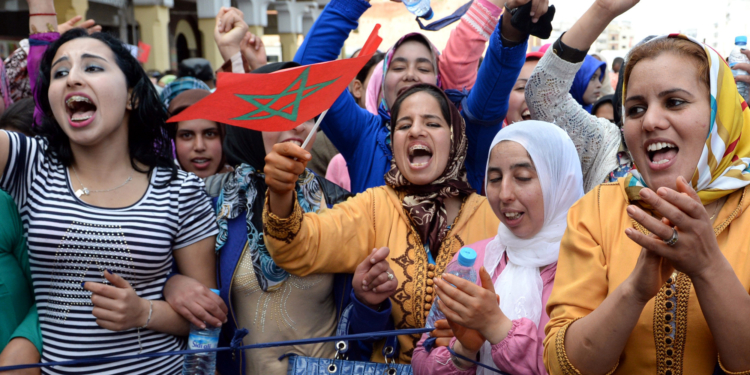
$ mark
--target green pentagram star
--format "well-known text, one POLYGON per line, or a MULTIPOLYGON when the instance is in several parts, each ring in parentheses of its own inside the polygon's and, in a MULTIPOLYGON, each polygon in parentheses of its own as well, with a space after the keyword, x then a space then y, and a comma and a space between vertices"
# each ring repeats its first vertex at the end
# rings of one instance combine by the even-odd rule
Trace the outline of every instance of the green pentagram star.
POLYGON ((296 121, 299 107, 301 101, 323 88, 335 82, 338 78, 325 82, 309 86, 307 86, 307 81, 310 67, 308 67, 287 87, 281 93, 274 95, 251 95, 235 94, 240 98, 250 103, 258 109, 232 120, 259 120, 279 116, 290 121, 296 121), (279 99, 289 95, 295 95, 295 100, 278 110, 271 108, 279 99), (266 104, 262 104, 257 100, 272 99, 266 104), (292 106, 291 113, 284 112, 292 106), (298 84, 299 88, 295 88, 298 84), (305 93, 308 89, 309 92, 305 93))

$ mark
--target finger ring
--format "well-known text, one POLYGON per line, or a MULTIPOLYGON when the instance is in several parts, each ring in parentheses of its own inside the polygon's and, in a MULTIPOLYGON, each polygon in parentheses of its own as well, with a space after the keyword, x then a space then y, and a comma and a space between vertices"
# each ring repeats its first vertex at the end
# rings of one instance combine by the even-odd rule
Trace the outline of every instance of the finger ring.
POLYGON ((678 239, 678 233, 676 229, 674 227, 673 229, 673 233, 671 238, 667 240, 663 240, 666 244, 670 246, 674 246, 677 243, 678 239))
POLYGON ((389 280, 393 280, 395 276, 392 274, 388 272, 386 272, 388 279, 389 280))

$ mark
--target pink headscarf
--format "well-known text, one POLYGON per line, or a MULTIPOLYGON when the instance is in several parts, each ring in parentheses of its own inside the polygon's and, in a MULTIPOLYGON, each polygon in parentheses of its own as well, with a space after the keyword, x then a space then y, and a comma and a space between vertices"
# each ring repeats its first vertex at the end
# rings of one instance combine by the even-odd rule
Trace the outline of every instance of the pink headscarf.
POLYGON ((366 108, 369 112, 373 114, 378 115, 378 107, 380 102, 381 88, 382 83, 384 74, 383 73, 383 66, 384 62, 380 61, 375 67, 369 81, 365 96, 366 102, 366 108))
POLYGON ((366 91, 366 107, 368 111, 374 114, 378 115, 378 108, 381 103, 388 109, 383 97, 384 87, 384 77, 388 69, 396 50, 406 41, 417 39, 428 45, 432 56, 432 62, 434 70, 436 73, 436 86, 442 88, 441 76, 438 67, 438 61, 440 54, 439 50, 431 43, 427 37, 422 34, 414 32, 415 33, 409 33, 400 38, 386 53, 384 60, 376 66, 372 75, 366 91))

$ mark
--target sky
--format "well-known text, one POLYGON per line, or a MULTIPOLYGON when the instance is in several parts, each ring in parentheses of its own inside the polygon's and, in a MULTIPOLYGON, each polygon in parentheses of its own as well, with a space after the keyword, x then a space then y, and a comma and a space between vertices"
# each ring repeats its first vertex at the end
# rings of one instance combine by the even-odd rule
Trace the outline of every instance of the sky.
MULTIPOLYGON (((647 36, 654 34, 659 35, 697 29, 699 38, 705 38, 708 33, 714 34, 713 23, 726 21, 728 4, 732 2, 744 4, 744 8, 732 17, 740 21, 745 33, 750 34, 750 23, 741 18, 742 13, 750 14, 750 0, 642 0, 633 8, 615 20, 629 21, 636 41, 640 41, 647 36)), ((385 50, 406 33, 420 31, 418 26, 411 16, 402 5, 386 0, 370 0, 375 5, 361 17, 359 26, 364 32, 352 34, 346 43, 347 55, 361 47, 376 23, 392 26, 381 29, 380 35, 384 40, 380 48, 385 50)), ((556 6, 555 25, 568 25, 563 27, 567 29, 593 4, 595 0, 548 0, 556 6)), ((439 17, 446 16, 469 0, 431 0, 439 17)), ((716 46, 720 53, 727 55, 733 46, 733 41, 737 31, 725 31, 714 40, 720 45, 716 46)), ((434 44, 441 50, 445 47, 453 27, 449 27, 437 32, 427 33, 434 44)), ((614 52, 613 56, 605 56, 609 59, 616 55, 624 55, 624 52, 614 52)), ((276 45, 272 43, 268 40, 267 46, 276 45)), ((551 39, 544 43, 550 43, 555 40, 551 39)))
MULTIPOLYGON (((748 0, 642 0, 629 11, 614 20, 629 21, 637 41, 649 35, 659 35, 677 32, 683 32, 690 29, 706 30, 716 22, 723 22, 726 18, 730 2, 743 3, 747 6, 748 0)), ((549 0, 550 4, 554 4, 557 11, 555 15, 555 22, 574 22, 593 4, 595 0, 549 0)), ((734 38, 733 31, 722 36, 722 41, 727 38, 731 39, 725 47, 730 49, 734 38)))
MULTIPOLYGON (((695 28, 699 25, 714 21, 721 13, 726 11, 725 6, 719 7, 705 7, 706 3, 716 4, 720 1, 712 0, 642 0, 633 8, 615 20, 630 21, 637 40, 642 39, 651 34, 663 34, 695 28)), ((573 22, 585 12, 594 1, 590 0, 550 0, 556 7, 555 21, 561 20, 573 22)))

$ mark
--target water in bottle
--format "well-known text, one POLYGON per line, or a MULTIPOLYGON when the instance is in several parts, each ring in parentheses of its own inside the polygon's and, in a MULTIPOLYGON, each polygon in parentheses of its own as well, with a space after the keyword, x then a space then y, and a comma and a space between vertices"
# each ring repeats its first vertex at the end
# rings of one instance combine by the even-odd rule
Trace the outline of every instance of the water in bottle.
MULTIPOLYGON (((728 59, 729 66, 732 67, 738 63, 750 63, 750 59, 740 50, 746 48, 747 42, 747 36, 739 36, 735 38, 735 45, 728 59)), ((748 101, 748 94, 750 90, 750 86, 744 82, 737 82, 737 88, 739 92, 746 101, 748 101)), ((741 69, 732 69, 732 72, 735 77, 746 75, 749 73, 741 69)))
MULTIPOLYGON (((478 274, 473 267, 477 256, 476 252, 470 248, 462 248, 459 252, 458 259, 448 264, 445 271, 446 272, 476 284, 478 278, 478 274)), ((434 328, 436 321, 446 319, 444 314, 438 309, 438 297, 436 297, 429 313, 425 327, 434 328)))
MULTIPOLYGON (((214 375, 216 364, 216 352, 207 352, 205 353, 188 354, 184 356, 183 375, 214 375)), ((212 326, 206 322, 206 329, 202 329, 192 324, 190 326, 190 333, 188 341, 188 350, 217 348, 221 328, 212 326)), ((219 290, 211 289, 212 292, 219 294, 219 290)))
POLYGON ((403 4, 406 6, 407 10, 416 16, 428 20, 432 19, 433 15, 433 12, 430 5, 430 0, 403 0, 403 4))

